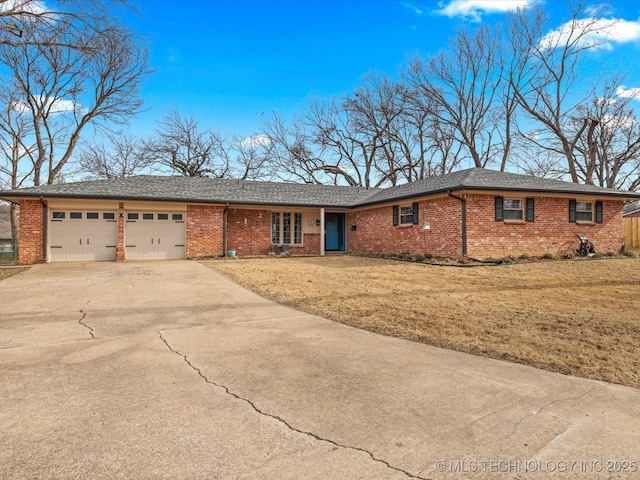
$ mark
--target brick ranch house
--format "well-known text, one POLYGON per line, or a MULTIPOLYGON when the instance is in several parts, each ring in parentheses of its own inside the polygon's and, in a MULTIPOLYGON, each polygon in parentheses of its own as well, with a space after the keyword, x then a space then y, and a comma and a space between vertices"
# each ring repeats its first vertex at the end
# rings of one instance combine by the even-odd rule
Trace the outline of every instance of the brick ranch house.
POLYGON ((470 169, 385 189, 202 178, 144 176, 43 186, 0 192, 0 198, 20 204, 19 263, 74 261, 118 261, 148 259, 194 258, 225 255, 231 249, 239 255, 265 255, 271 252, 281 253, 323 255, 327 252, 346 252, 354 254, 404 253, 442 257, 468 256, 476 258, 573 253, 579 242, 575 234, 586 234, 600 252, 618 252, 622 247, 623 204, 639 199, 640 194, 483 169, 470 169))

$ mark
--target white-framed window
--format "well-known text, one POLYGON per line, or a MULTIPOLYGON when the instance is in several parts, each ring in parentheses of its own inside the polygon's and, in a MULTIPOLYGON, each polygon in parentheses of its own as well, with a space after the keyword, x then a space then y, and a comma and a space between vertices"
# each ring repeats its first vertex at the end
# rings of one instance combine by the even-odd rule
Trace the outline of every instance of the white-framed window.
POLYGON ((580 201, 576 201, 576 221, 581 222, 593 222, 593 203, 591 202, 580 201))
POLYGON ((272 244, 294 244, 298 245, 302 244, 302 213, 296 212, 272 212, 271 223, 271 240, 272 244))
POLYGON ((535 207, 535 198, 531 197, 523 198, 495 196, 495 222, 513 222, 518 223, 526 221, 527 222, 536 222, 535 207))
POLYGON ((413 224, 413 205, 404 205, 400 206, 400 225, 409 225, 413 224))
POLYGON ((503 198, 503 219, 506 221, 511 220, 518 221, 522 221, 524 218, 523 199, 507 198, 503 198))
POLYGON ((572 223, 582 222, 587 223, 594 223, 601 224, 604 220, 604 205, 603 201, 569 200, 569 222, 572 223))
POLYGON ((413 204, 398 205, 394 205, 392 209, 393 214, 392 218, 393 222, 393 226, 399 226, 418 225, 418 203, 414 202, 413 204))

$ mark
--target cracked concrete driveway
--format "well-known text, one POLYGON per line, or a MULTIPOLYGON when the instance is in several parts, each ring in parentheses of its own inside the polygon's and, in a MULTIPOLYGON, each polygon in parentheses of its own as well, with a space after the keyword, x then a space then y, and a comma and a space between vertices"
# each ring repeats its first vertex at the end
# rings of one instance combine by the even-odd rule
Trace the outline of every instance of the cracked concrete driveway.
POLYGON ((189 478, 478 478, 639 478, 640 390, 551 373, 516 364, 491 360, 364 332, 274 304, 239 287, 196 262, 178 261, 149 263, 40 265, 1 282, 0 329, 0 478, 189 478))

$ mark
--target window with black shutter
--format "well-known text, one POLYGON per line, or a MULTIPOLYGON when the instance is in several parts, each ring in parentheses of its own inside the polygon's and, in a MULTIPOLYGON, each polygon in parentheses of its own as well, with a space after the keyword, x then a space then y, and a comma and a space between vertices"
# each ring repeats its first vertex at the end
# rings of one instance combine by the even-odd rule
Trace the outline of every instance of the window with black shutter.
POLYGON ((526 221, 529 222, 534 222, 535 220, 535 205, 534 198, 527 198, 526 201, 526 221))
POLYGON ((597 201, 595 202, 596 208, 596 217, 595 222, 600 224, 603 223, 603 202, 601 201, 597 201))
POLYGON ((495 197, 495 221, 500 222, 504 220, 503 213, 503 197, 495 197))
POLYGON ((570 200, 569 203, 569 222, 572 223, 576 223, 576 204, 577 204, 576 200, 570 200))
POLYGON ((402 205, 393 207, 393 225, 396 226, 401 225, 399 226, 413 225, 418 223, 418 203, 412 203, 414 204, 402 205))
POLYGON ((503 221, 508 222, 521 222, 525 220, 529 222, 534 221, 533 202, 532 198, 527 199, 526 202, 521 198, 495 197, 495 221, 499 222, 503 221))

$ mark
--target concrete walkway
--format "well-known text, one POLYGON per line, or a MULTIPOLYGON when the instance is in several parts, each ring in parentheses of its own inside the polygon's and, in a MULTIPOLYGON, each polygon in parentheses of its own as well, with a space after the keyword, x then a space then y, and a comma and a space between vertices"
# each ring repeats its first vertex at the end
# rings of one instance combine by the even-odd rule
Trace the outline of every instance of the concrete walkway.
POLYGON ((0 283, 0 478, 129 479, 279 478, 357 479, 446 478, 640 478, 640 390, 555 374, 520 365, 481 358, 361 331, 265 301, 194 261, 148 263, 40 265, 0 283))

